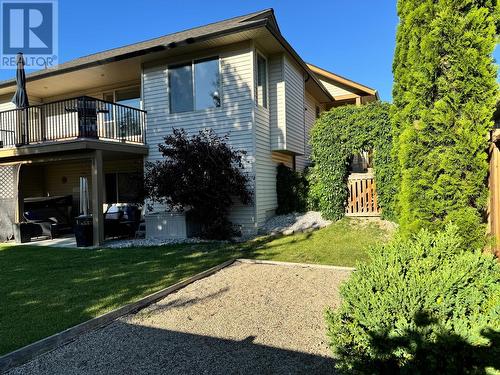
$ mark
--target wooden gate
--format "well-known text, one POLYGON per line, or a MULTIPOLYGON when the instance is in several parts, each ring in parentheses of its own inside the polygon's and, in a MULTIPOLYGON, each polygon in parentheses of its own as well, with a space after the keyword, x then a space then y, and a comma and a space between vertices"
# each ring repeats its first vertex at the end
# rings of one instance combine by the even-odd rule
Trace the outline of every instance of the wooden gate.
POLYGON ((370 173, 354 173, 349 176, 348 183, 348 199, 346 209, 346 216, 380 216, 380 210, 377 203, 377 197, 375 185, 374 175, 370 173))

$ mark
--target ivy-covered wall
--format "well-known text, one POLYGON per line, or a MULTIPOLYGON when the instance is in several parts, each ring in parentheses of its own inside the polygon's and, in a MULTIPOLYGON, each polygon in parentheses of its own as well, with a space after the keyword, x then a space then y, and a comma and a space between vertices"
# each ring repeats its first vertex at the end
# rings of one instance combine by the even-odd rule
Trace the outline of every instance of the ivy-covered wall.
POLYGON ((379 206, 381 207, 384 218, 394 220, 394 200, 397 188, 393 177, 398 166, 394 162, 391 155, 392 149, 392 138, 391 125, 389 117, 389 104, 375 102, 361 106, 345 106, 334 108, 322 114, 313 128, 311 134, 312 157, 313 165, 309 175, 310 189, 309 194, 311 207, 321 211, 324 216, 330 219, 339 219, 344 215, 346 202, 348 194, 347 185, 350 160, 353 154, 363 151, 374 150, 374 166, 379 206))
POLYGON ((479 246, 484 239, 484 212, 487 205, 488 137, 497 98, 497 68, 491 56, 497 42, 496 36, 499 19, 499 5, 496 0, 398 0, 399 23, 393 69, 394 77, 393 99, 394 105, 392 116, 395 133, 395 144, 401 169, 399 177, 401 186, 397 204, 399 221, 403 234, 416 233, 420 228, 441 229, 452 220, 471 246, 479 246))

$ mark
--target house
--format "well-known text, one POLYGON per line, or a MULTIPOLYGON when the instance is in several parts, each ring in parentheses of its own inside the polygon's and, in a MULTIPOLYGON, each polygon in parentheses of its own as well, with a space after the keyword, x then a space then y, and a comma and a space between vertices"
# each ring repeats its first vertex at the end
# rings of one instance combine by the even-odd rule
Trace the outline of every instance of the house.
MULTIPOLYGON (((6 237, 12 234, 12 223, 23 220, 23 206, 28 198, 50 196, 72 196, 72 216, 79 213, 79 177, 88 176, 92 203, 94 243, 98 246, 103 240, 103 206, 110 203, 134 201, 145 161, 160 160, 158 145, 173 128, 183 128, 192 134, 203 128, 211 128, 221 135, 228 134, 232 147, 247 151, 245 168, 252 178, 255 203, 245 206, 236 204, 231 210, 231 220, 245 233, 253 233, 268 218, 274 214, 277 203, 275 185, 276 165, 281 162, 297 169, 303 169, 309 162, 308 132, 321 112, 337 105, 365 103, 379 98, 375 90, 304 62, 282 35, 272 9, 269 9, 79 58, 62 64, 56 68, 37 71, 27 76, 27 86, 31 107, 22 110, 16 109, 10 101, 15 90, 15 80, 0 81, 0 235, 6 237)), ((164 207, 155 204, 154 211, 165 211, 164 207)))

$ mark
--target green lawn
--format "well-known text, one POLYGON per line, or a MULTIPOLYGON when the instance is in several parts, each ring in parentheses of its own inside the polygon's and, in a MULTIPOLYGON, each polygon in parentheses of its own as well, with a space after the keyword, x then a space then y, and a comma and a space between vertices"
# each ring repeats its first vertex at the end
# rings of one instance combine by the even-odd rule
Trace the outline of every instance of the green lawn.
POLYGON ((314 263, 343 266, 355 266, 356 262, 366 260, 366 247, 375 244, 388 238, 390 231, 381 228, 376 224, 356 225, 357 220, 344 219, 316 232, 278 238, 255 248, 253 258, 281 261, 307 263, 314 263))
POLYGON ((345 219, 317 232, 280 238, 274 240, 262 239, 240 244, 208 244, 182 245, 148 248, 88 250, 25 246, 0 246, 0 355, 50 335, 145 296, 229 259, 239 257, 352 266, 358 260, 364 260, 366 246, 384 240, 388 234, 376 225, 357 226, 350 220, 345 219))

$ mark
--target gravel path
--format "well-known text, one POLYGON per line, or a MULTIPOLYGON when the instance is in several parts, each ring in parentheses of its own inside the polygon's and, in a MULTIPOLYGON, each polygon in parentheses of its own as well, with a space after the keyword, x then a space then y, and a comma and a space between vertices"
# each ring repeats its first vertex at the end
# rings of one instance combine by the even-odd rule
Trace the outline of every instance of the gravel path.
POLYGON ((333 373, 333 366, 327 344, 323 314, 326 306, 337 306, 339 302, 338 285, 349 276, 349 271, 330 268, 242 263, 238 262, 209 277, 196 282, 133 315, 125 316, 104 328, 84 335, 72 342, 13 370, 8 374, 221 374, 260 374, 333 373))

